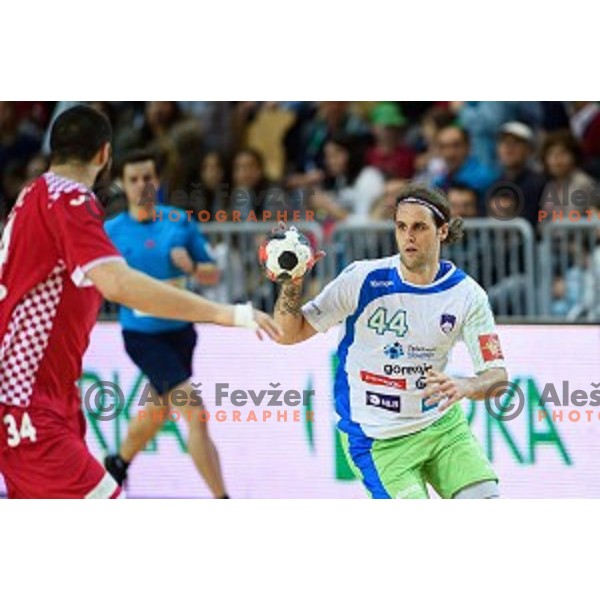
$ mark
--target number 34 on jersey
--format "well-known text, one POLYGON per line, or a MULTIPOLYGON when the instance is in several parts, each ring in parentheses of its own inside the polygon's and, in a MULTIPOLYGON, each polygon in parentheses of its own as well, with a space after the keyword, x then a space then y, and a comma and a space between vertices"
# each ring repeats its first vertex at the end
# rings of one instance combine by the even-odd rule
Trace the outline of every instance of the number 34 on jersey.
POLYGON ((29 415, 26 411, 22 416, 20 424, 18 422, 17 418, 11 414, 5 415, 2 421, 6 428, 7 438, 7 445, 11 448, 17 447, 23 439, 28 439, 32 442, 37 442, 37 432, 31 421, 29 415))

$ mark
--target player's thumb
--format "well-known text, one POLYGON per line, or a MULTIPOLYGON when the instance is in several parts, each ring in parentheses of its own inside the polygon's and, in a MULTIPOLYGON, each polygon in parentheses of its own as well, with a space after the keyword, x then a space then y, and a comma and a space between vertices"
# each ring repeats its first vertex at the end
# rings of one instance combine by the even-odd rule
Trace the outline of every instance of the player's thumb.
POLYGON ((311 268, 319 261, 322 259, 326 256, 326 252, 321 250, 318 250, 314 255, 310 262, 311 268))

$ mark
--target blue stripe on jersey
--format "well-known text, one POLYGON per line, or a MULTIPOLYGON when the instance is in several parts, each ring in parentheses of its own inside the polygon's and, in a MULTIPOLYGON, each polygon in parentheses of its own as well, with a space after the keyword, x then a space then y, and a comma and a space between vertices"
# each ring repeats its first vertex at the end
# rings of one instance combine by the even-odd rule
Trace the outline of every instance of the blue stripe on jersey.
POLYGON ((363 478, 363 483, 371 495, 373 499, 389 499, 391 497, 386 490, 381 480, 372 456, 371 450, 374 440, 361 433, 360 435, 348 435, 349 452, 353 462, 360 471, 363 478))
MULTIPOLYGON (((338 367, 335 380, 334 391, 336 412, 340 418, 339 427, 342 431, 347 432, 351 441, 353 436, 358 440, 366 436, 360 425, 351 419, 350 410, 350 394, 346 362, 349 349, 354 341, 356 322, 370 303, 384 296, 395 294, 405 294, 428 295, 442 292, 452 288, 465 279, 466 275, 462 270, 457 269, 446 279, 434 285, 423 287, 413 286, 401 280, 397 268, 382 268, 370 272, 365 279, 360 290, 358 305, 356 311, 345 320, 345 334, 338 347, 338 367), (394 285, 388 286, 374 286, 373 282, 392 281, 394 285)), ((442 262, 436 280, 448 272, 448 268, 444 269, 446 263, 442 262)))

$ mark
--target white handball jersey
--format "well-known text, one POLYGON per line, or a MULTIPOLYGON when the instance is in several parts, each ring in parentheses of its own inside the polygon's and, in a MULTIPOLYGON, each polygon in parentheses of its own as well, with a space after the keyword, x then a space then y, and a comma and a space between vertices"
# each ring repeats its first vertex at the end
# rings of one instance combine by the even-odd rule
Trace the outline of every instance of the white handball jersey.
POLYGON ((430 370, 444 372, 451 349, 461 338, 467 345, 476 373, 504 365, 502 353, 487 295, 475 281, 449 261, 441 261, 436 279, 430 285, 415 285, 403 281, 400 270, 399 254, 382 259, 353 262, 315 298, 302 308, 304 316, 317 331, 324 332, 334 325, 343 322, 338 349, 338 366, 335 385, 335 402, 341 429, 349 433, 382 439, 405 435, 423 429, 442 416, 436 407, 426 407, 422 396, 426 373, 430 370))

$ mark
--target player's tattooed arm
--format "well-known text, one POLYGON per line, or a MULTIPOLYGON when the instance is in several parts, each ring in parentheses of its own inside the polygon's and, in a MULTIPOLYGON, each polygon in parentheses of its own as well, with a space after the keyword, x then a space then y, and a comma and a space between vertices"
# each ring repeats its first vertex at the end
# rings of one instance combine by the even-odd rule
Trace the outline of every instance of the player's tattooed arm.
POLYGON ((283 331, 283 335, 279 342, 283 344, 293 344, 301 342, 316 334, 316 330, 307 322, 301 310, 302 302, 302 280, 284 283, 281 287, 274 311, 274 319, 283 331))
POLYGON ((297 283, 293 283, 289 282, 282 285, 276 304, 275 309, 276 313, 283 315, 289 315, 295 317, 302 317, 301 309, 302 295, 302 286, 301 282, 297 283))

